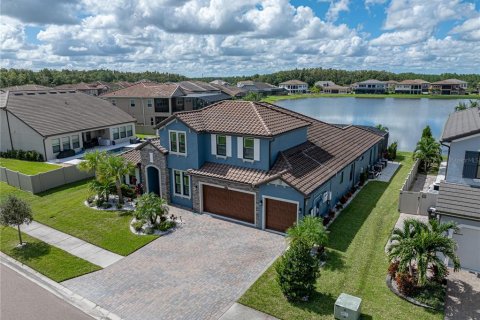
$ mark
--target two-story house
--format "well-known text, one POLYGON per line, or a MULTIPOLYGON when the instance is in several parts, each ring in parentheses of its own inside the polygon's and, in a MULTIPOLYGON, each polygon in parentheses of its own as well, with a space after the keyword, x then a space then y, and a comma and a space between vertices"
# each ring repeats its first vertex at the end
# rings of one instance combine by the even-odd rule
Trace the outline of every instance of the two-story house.
POLYGON ((216 103, 200 110, 176 113, 158 125, 158 138, 146 142, 138 147, 135 159, 139 159, 146 191, 156 193, 166 198, 170 203, 188 208, 200 213, 205 213, 237 221, 259 228, 283 232, 305 215, 325 215, 359 180, 360 174, 377 161, 383 151, 381 146, 385 138, 371 131, 355 126, 338 127, 271 104, 236 100, 216 103))
POLYGON ((288 91, 289 94, 307 93, 308 89, 308 84, 305 82, 298 80, 290 80, 280 83, 278 87, 283 88, 288 91))
POLYGON ((387 92, 387 88, 388 86, 386 82, 377 80, 375 79, 372 79, 360 82, 359 82, 355 84, 354 91, 357 94, 383 94, 387 92))
POLYGON ((431 83, 429 91, 433 94, 450 95, 460 95, 465 94, 468 86, 468 83, 464 81, 456 79, 447 79, 436 82, 431 83))
POLYGON ((251 92, 258 93, 265 95, 285 95, 289 92, 287 90, 268 83, 249 80, 245 80, 247 81, 241 81, 237 82, 237 87, 242 89, 246 91, 247 93, 251 92))
POLYGON ((442 144, 449 148, 445 180, 440 184, 436 207, 441 222, 452 221, 458 223, 459 231, 450 234, 458 244, 457 253, 460 258, 462 268, 474 271, 480 272, 480 108, 473 108, 457 112, 450 115, 445 125, 441 140, 442 144))
POLYGON ((394 88, 395 93, 400 94, 419 94, 428 93, 430 83, 424 80, 418 79, 414 79, 416 80, 405 80, 395 84, 395 90, 394 88))

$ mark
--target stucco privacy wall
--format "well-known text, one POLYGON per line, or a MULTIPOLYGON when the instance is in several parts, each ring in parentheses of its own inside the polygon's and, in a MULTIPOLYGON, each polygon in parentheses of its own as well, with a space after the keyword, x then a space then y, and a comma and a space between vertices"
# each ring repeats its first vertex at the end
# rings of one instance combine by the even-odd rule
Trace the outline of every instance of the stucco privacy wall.
POLYGON ((57 187, 67 184, 93 177, 95 174, 81 171, 74 166, 70 166, 66 167, 62 167, 58 169, 35 175, 27 175, 1 167, 0 168, 0 180, 12 186, 35 194, 57 187))

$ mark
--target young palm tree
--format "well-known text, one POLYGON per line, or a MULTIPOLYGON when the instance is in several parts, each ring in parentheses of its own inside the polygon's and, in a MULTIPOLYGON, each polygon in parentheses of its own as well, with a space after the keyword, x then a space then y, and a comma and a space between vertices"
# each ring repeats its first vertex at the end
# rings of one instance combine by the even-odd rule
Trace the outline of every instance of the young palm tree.
POLYGON ((389 130, 389 128, 385 126, 381 125, 383 124, 379 124, 375 126, 376 128, 382 131, 388 132, 389 130))
POLYGON ((107 156, 104 163, 100 165, 100 170, 104 176, 103 178, 107 179, 111 179, 115 184, 119 201, 119 203, 123 203, 122 189, 121 189, 123 177, 127 174, 131 174, 134 170, 134 165, 127 161, 123 158, 118 156, 107 156))
POLYGON ((425 137, 420 139, 417 144, 416 148, 414 151, 413 158, 420 160, 424 168, 426 174, 433 164, 440 164, 442 158, 441 153, 442 153, 440 144, 432 138, 425 137))
POLYGON ((110 193, 110 191, 114 185, 113 181, 108 179, 106 180, 92 180, 89 185, 89 189, 97 195, 99 199, 103 199, 106 201, 108 201, 110 193))
POLYGON ((287 235, 291 242, 295 242, 299 240, 304 240, 311 248, 315 245, 322 246, 326 245, 328 240, 328 236, 322 222, 321 218, 310 216, 306 216, 297 224, 291 227, 287 231, 287 235))
POLYGON ((98 177, 99 173, 97 171, 101 164, 107 156, 106 152, 105 151, 101 152, 97 150, 94 151, 86 153, 84 157, 84 161, 81 162, 77 165, 80 170, 89 172, 94 171, 95 173, 95 177, 98 177))
POLYGON ((421 228, 419 221, 414 219, 406 219, 404 222, 403 229, 395 228, 390 239, 391 243, 387 249, 388 257, 389 255, 390 260, 394 260, 399 262, 399 270, 403 272, 408 269, 410 275, 413 276, 413 269, 412 264, 414 257, 414 253, 412 250, 412 240, 421 228))

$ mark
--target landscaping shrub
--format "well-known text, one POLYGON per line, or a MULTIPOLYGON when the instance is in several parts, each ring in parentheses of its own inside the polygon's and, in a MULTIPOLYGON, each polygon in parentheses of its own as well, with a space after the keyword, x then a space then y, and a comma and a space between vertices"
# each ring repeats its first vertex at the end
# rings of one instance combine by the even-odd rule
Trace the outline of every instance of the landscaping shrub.
POLYGON ((317 278, 319 271, 319 260, 311 255, 311 248, 305 241, 300 240, 292 243, 290 247, 280 259, 275 266, 277 274, 277 281, 284 296, 290 301, 308 300, 309 296, 314 292, 317 278))
POLYGON ((328 217, 331 219, 333 219, 335 216, 335 211, 334 210, 330 210, 328 213, 328 217))
POLYGON ((340 201, 343 205, 344 204, 348 201, 348 199, 345 195, 341 197, 340 201))
POLYGON ((152 227, 146 227, 144 231, 146 235, 147 233, 148 235, 153 234, 154 230, 154 228, 152 227))
POLYGON ((303 241, 311 248, 315 246, 320 246, 325 245, 328 241, 328 237, 324 227, 322 223, 322 218, 310 216, 306 216, 287 230, 287 236, 290 242, 303 241))
POLYGON ((92 203, 93 205, 95 199, 94 198, 93 196, 89 196, 86 201, 87 201, 88 205, 91 206, 92 206, 92 203))
POLYGON ((397 151, 398 143, 399 142, 395 141, 389 146, 388 145, 387 152, 388 156, 388 160, 393 160, 395 159, 397 155, 397 151))
POLYGON ((176 226, 176 222, 171 220, 166 220, 161 222, 155 227, 159 230, 162 231, 164 231, 163 232, 175 227, 176 226))
POLYGON ((325 216, 324 218, 323 216, 323 221, 322 221, 324 226, 328 225, 329 221, 330 223, 331 218, 329 216, 325 216))
POLYGON ((343 205, 340 203, 338 204, 337 204, 335 208, 338 210, 339 210, 343 209, 343 205))
POLYGON ((107 202, 104 202, 101 207, 104 209, 108 209, 112 207, 112 204, 107 202))
POLYGON ((40 153, 34 150, 22 151, 24 150, 8 150, 5 152, 0 152, 0 157, 5 158, 16 159, 21 160, 32 161, 43 162, 44 160, 43 155, 40 153))
POLYGON ((116 208, 120 210, 121 209, 123 208, 123 204, 119 203, 116 203, 116 208))
POLYGON ((95 203, 96 207, 100 207, 98 208, 102 207, 105 202, 106 201, 102 198, 99 198, 95 200, 95 203))
POLYGON ((416 290, 416 279, 408 273, 397 272, 396 274, 396 278, 395 278, 398 288, 398 289, 403 295, 407 296, 411 296, 415 294, 416 290))
POLYGON ((134 230, 138 232, 141 231, 143 226, 145 222, 144 220, 138 220, 132 223, 132 228, 133 226, 134 230))
POLYGON ((389 274, 394 280, 399 267, 399 262, 397 261, 394 262, 391 262, 389 266, 388 271, 389 274))
POLYGON ((157 223, 158 218, 168 213, 168 206, 166 200, 160 197, 153 193, 148 193, 142 195, 139 199, 136 206, 135 215, 137 219, 144 219, 150 221, 151 224, 154 225, 157 223))
POLYGON ((129 186, 125 184, 123 184, 121 188, 122 191, 122 195, 127 198, 134 198, 136 197, 135 188, 129 186))

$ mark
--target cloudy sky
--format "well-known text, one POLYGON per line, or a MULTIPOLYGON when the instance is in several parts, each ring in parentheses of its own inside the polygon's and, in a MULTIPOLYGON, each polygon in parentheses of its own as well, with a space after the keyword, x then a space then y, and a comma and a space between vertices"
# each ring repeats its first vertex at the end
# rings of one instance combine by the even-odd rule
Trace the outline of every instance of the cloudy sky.
POLYGON ((312 67, 351 69, 374 69, 402 72, 440 73, 445 72, 480 73, 480 0, 225 0, 1 0, 0 26, 1 66, 32 69, 49 68, 87 69, 106 68, 127 71, 156 71, 180 73, 188 76, 247 75, 295 68, 312 67))

